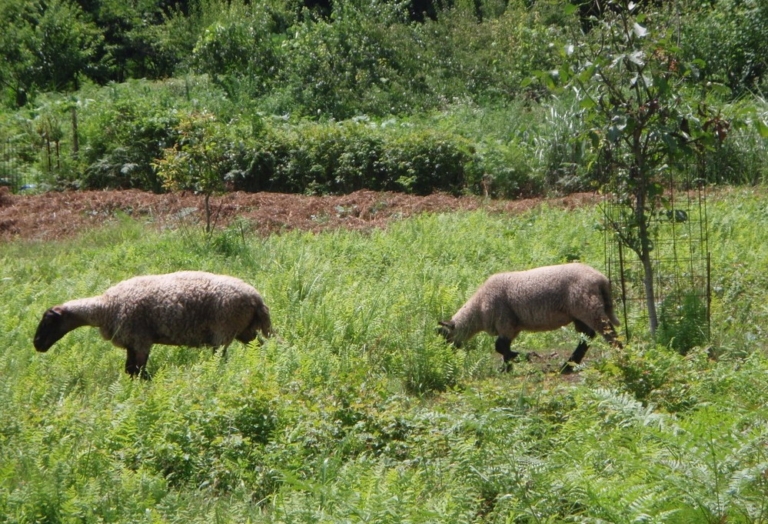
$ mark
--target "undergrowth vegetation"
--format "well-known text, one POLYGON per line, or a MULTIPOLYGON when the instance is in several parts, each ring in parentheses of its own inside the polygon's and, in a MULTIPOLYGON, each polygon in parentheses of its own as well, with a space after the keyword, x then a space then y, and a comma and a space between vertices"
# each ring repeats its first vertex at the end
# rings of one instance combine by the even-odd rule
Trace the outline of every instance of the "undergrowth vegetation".
POLYGON ((436 321, 450 316, 491 272, 578 259, 599 268, 604 266, 598 209, 563 210, 543 206, 517 216, 479 212, 418 216, 373 232, 291 233, 260 238, 225 229, 204 237, 197 228, 161 232, 128 218, 65 243, 4 243, 0 257, 0 522, 709 522, 764 522, 768 517, 765 438, 768 361, 765 354, 768 229, 764 190, 719 192, 709 202, 713 276, 712 338, 706 347, 696 346, 685 355, 638 337, 618 352, 597 341, 574 380, 551 374, 577 344, 573 328, 520 336, 515 348, 554 358, 517 363, 510 374, 501 374, 491 338, 481 334, 459 351, 448 346, 435 334, 436 321), (74 330, 46 354, 36 354, 30 341, 43 310, 71 298, 93 295, 132 275, 197 268, 240 276, 260 289, 271 309, 277 336, 262 343, 232 346, 226 361, 206 350, 156 346, 150 362, 153 381, 130 380, 123 372, 124 355, 92 329, 74 330))

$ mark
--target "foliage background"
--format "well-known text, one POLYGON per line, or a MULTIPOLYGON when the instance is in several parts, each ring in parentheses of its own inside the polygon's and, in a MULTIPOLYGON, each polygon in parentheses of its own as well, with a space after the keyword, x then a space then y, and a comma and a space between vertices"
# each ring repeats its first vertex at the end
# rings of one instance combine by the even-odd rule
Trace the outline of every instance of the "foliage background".
MULTIPOLYGON (((0 8, 0 141, 4 147, 0 179, 15 189, 134 187, 160 192, 164 184, 153 164, 178 141, 180 123, 204 112, 227 126, 230 135, 217 138, 230 162, 234 188, 332 194, 366 187, 423 193, 439 190, 505 197, 593 189, 598 179, 584 152, 585 109, 571 90, 553 97, 543 85, 529 80, 548 72, 567 70, 569 45, 598 46, 596 2, 572 5, 557 0, 478 0, 389 2, 264 0, 259 2, 208 0, 144 0, 128 4, 112 0, 48 1, 6 0, 0 8), (334 150, 328 141, 341 142, 334 150)), ((666 38, 663 50, 648 44, 647 55, 692 67, 674 93, 686 105, 708 104, 733 125, 726 145, 708 154, 707 180, 720 183, 756 183, 763 179, 766 164, 765 35, 768 8, 761 1, 725 0, 704 3, 680 0, 666 4, 642 3, 642 19, 655 42, 666 38)))

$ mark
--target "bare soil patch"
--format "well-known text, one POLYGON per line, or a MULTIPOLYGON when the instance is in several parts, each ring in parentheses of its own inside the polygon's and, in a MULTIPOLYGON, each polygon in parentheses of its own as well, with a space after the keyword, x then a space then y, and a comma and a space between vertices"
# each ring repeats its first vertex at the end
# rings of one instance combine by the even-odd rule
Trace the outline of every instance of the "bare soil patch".
MULTIPOLYGON (((270 193, 231 193, 212 198, 213 220, 217 228, 226 227, 236 220, 246 220, 257 233, 264 235, 296 229, 317 232, 342 228, 365 230, 384 227, 392 221, 420 214, 482 209, 497 213, 519 213, 542 204, 544 199, 527 199, 511 201, 491 200, 473 196, 456 197, 444 194, 421 196, 364 190, 341 196, 312 196, 270 193)), ((14 195, 0 187, 0 242, 16 239, 49 240, 71 237, 83 231, 109 224, 122 214, 164 228, 173 228, 185 224, 202 224, 205 220, 203 197, 190 193, 155 194, 136 190, 114 191, 54 192, 36 195, 14 195)), ((600 196, 590 193, 579 193, 545 201, 550 206, 570 209, 597 202, 600 196)))

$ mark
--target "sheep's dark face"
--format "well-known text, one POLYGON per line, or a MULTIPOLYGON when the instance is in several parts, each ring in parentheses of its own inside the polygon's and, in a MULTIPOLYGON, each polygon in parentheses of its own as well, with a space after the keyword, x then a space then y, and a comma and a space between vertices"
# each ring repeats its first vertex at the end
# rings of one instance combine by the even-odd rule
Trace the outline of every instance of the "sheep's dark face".
POLYGON ((45 352, 68 332, 72 330, 67 327, 66 315, 60 308, 55 307, 47 310, 39 324, 33 340, 35 349, 39 352, 45 352))
POLYGON ((452 343, 455 347, 460 348, 462 344, 455 340, 455 336, 456 332, 455 327, 455 322, 451 321, 439 321, 438 333, 444 337, 448 342, 452 343))
POLYGON ((260 324, 260 329, 262 333, 265 337, 269 337, 273 334, 269 309, 266 305, 262 305, 259 315, 261 321, 260 324))

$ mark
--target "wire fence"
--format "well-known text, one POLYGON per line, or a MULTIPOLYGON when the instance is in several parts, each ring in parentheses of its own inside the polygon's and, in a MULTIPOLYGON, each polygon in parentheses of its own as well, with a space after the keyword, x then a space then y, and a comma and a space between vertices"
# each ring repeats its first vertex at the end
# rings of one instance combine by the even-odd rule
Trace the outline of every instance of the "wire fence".
MULTIPOLYGON (((647 223, 650 247, 650 262, 653 278, 653 300, 658 308, 661 321, 683 308, 694 299, 705 308, 704 329, 708 338, 711 294, 710 287, 710 266, 706 188, 701 178, 695 176, 701 172, 700 166, 690 165, 686 173, 669 176, 664 182, 664 204, 654 204, 647 223)), ((605 221, 605 242, 606 264, 611 279, 614 283, 614 293, 620 297, 620 316, 623 316, 625 335, 630 339, 632 326, 648 325, 646 302, 648 298, 644 281, 646 270, 627 238, 622 242, 617 231, 628 231, 636 226, 636 218, 632 212, 627 213, 627 202, 616 195, 608 195, 601 206, 605 221)))
POLYGON ((26 163, 22 159, 24 152, 24 147, 12 140, 9 139, 4 141, 0 141, 0 187, 8 187, 12 193, 17 193, 30 188, 34 187, 34 181, 29 173, 26 163))

